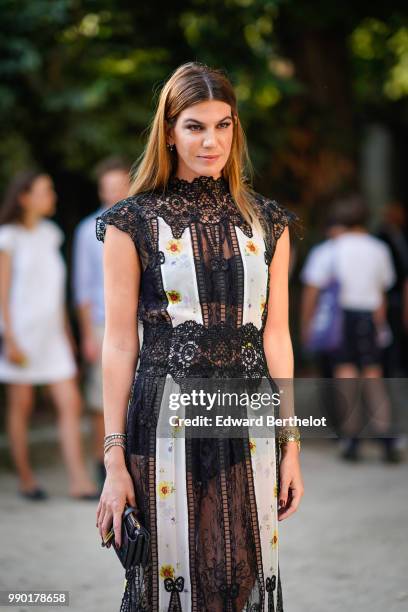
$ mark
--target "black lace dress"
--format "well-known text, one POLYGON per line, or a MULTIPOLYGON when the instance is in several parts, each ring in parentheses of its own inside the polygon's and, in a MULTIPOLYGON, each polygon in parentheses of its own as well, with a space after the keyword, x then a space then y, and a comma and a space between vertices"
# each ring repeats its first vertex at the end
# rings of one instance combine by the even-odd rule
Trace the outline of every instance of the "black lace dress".
POLYGON ((190 377, 269 378, 262 340, 266 319, 269 285, 268 269, 279 237, 296 215, 257 193, 256 205, 266 238, 245 222, 237 208, 225 180, 201 176, 189 182, 172 176, 165 191, 139 194, 117 203, 97 219, 97 238, 103 241, 107 224, 113 224, 130 235, 139 254, 142 270, 138 316, 143 328, 143 342, 128 407, 126 462, 133 479, 142 521, 151 532, 151 555, 145 571, 136 566, 127 572, 121 612, 186 612, 283 611, 278 558, 277 496, 279 483, 279 457, 275 437, 254 439, 167 438, 156 436, 157 423, 168 399, 163 387, 170 380, 179 382, 190 377))

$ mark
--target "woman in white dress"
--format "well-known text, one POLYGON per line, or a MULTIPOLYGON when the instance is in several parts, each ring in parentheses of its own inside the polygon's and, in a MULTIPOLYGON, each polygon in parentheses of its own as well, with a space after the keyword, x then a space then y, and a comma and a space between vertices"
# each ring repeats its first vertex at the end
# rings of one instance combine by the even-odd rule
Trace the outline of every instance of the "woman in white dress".
POLYGON ((80 428, 81 399, 76 379, 77 369, 71 346, 69 325, 65 310, 65 265, 59 250, 65 236, 55 223, 47 218, 55 212, 56 196, 51 178, 47 175, 34 171, 27 171, 19 174, 9 186, 0 214, 0 382, 7 383, 7 428, 11 450, 20 482, 19 493, 29 499, 44 499, 48 495, 38 484, 29 462, 27 431, 34 398, 34 385, 47 385, 58 412, 59 433, 65 462, 68 470, 70 495, 75 498, 96 499, 97 493, 86 471, 81 451, 80 428))

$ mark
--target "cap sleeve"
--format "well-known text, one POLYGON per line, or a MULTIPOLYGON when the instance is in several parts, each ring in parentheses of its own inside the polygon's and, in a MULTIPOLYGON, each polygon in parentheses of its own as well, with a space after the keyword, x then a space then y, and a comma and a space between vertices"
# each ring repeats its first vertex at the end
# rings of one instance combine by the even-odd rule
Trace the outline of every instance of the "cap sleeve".
POLYGON ((144 210, 139 201, 138 195, 118 202, 113 206, 105 211, 96 218, 96 235, 97 239, 103 242, 105 238, 107 225, 112 225, 129 235, 134 243, 144 270, 148 264, 151 250, 149 238, 150 234, 150 229, 143 211, 144 210))
POLYGON ((138 236, 140 232, 140 214, 137 205, 131 197, 120 201, 110 208, 105 211, 96 218, 96 235, 97 239, 103 242, 105 238, 106 230, 107 225, 112 225, 129 235, 137 247, 138 241, 138 236))
POLYGON ((280 238, 283 232, 286 227, 292 227, 297 230, 296 233, 297 237, 302 238, 300 231, 301 227, 299 215, 279 204, 274 200, 268 200, 266 210, 269 225, 272 230, 272 236, 275 242, 280 238))
POLYGON ((297 214, 281 205, 275 200, 269 199, 257 193, 257 200, 261 209, 261 214, 260 218, 264 229, 265 249, 265 262, 269 265, 273 257, 278 239, 280 238, 286 227, 294 227, 298 238, 302 239, 300 219, 297 214))
POLYGON ((13 252, 15 244, 15 233, 14 228, 9 225, 4 225, 0 227, 0 250, 11 254, 13 252))

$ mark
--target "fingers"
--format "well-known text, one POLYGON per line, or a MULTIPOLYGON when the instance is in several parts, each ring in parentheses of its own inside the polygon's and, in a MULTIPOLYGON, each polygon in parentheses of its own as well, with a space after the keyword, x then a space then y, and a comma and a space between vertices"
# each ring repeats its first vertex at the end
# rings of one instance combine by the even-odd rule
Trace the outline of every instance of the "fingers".
POLYGON ((121 534, 122 520, 122 516, 123 512, 120 510, 115 510, 113 517, 113 525, 115 536, 115 542, 118 547, 120 547, 121 543, 121 534))
POLYGON ((107 510, 104 515, 101 527, 100 526, 101 538, 105 539, 112 526, 112 512, 108 510, 107 510))
POLYGON ((99 514, 98 523, 98 528, 101 539, 103 539, 103 522, 105 514, 105 508, 103 505, 102 507, 99 514))
POLYGON ((282 507, 286 506, 288 498, 290 481, 289 479, 282 478, 280 485, 279 498, 279 505, 282 507))
POLYGON ((133 488, 127 493, 127 499, 129 503, 130 506, 137 507, 137 504, 135 494, 133 488))
POLYGON ((97 525, 101 539, 104 540, 111 528, 112 524, 112 513, 104 502, 100 502, 101 505, 98 517, 97 525))
POLYGON ((100 500, 98 504, 97 510, 96 513, 96 526, 98 529, 99 523, 99 518, 101 513, 102 507, 102 501, 100 500))
POLYGON ((294 513, 297 509, 300 503, 301 499, 303 495, 303 490, 301 489, 291 488, 289 496, 289 505, 286 504, 278 510, 278 520, 281 521, 287 518, 294 513))

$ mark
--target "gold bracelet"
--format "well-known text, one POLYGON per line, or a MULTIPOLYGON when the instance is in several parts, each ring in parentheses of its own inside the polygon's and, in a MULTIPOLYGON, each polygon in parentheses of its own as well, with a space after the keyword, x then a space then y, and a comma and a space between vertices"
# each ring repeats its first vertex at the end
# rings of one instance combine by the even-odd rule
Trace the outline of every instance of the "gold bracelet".
POLYGON ((292 442, 293 441, 297 443, 298 449, 300 453, 301 444, 300 439, 301 441, 299 429, 296 427, 291 428, 284 428, 279 432, 278 439, 279 447, 288 442, 292 442))

